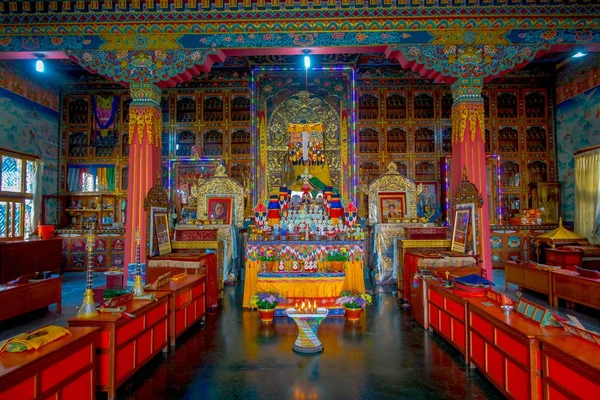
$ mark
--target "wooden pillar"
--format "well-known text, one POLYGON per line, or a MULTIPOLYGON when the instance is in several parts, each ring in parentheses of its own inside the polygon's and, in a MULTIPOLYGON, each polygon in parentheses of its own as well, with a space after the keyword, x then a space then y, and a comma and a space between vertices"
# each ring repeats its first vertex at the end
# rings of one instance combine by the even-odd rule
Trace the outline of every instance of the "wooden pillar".
MULTIPOLYGON (((454 102, 452 108, 452 157, 450 174, 451 180, 450 190, 453 197, 457 187, 463 179, 463 168, 466 168, 468 180, 475 185, 483 196, 483 205, 479 210, 479 223, 478 254, 481 261, 481 275, 493 281, 492 272, 490 238, 490 220, 488 204, 490 200, 486 195, 487 189, 484 117, 484 102, 481 96, 482 78, 459 78, 452 86, 452 91, 454 102)), ((451 220, 455 217, 451 215, 451 220)))
MULTIPOLYGON (((136 262, 136 250, 135 233, 138 226, 141 234, 141 262, 145 263, 147 230, 146 215, 143 205, 144 200, 151 187, 156 183, 156 178, 160 179, 161 167, 161 155, 162 117, 160 105, 161 91, 159 87, 152 83, 131 83, 130 92, 133 99, 129 111, 129 167, 126 230, 125 266, 136 262)), ((127 278, 127 268, 125 268, 125 281, 127 278)))

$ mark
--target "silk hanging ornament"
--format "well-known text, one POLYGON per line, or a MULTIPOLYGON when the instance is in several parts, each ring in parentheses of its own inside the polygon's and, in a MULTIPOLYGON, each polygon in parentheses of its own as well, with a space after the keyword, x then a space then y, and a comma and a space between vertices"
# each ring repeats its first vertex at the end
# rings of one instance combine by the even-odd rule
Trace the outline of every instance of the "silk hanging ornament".
POLYGON ((119 138, 116 126, 116 116, 118 108, 118 96, 92 96, 92 109, 94 117, 94 128, 91 136, 90 145, 93 147, 100 147, 111 148, 118 147, 119 143, 119 138))

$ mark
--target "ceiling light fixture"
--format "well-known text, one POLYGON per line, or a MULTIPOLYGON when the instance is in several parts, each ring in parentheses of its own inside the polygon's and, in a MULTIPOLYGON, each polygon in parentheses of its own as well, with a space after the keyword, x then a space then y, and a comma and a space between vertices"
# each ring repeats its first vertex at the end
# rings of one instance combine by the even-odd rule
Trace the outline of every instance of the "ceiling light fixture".
POLYGON ((38 58, 36 62, 35 67, 36 71, 40 73, 43 73, 45 69, 44 60, 44 56, 41 54, 36 54, 35 56, 38 58))
POLYGON ((309 69, 311 65, 311 61, 309 55, 309 50, 304 50, 304 63, 305 69, 309 69))
POLYGON ((581 51, 577 51, 573 56, 572 54, 572 58, 579 58, 583 57, 587 55, 587 53, 581 51))

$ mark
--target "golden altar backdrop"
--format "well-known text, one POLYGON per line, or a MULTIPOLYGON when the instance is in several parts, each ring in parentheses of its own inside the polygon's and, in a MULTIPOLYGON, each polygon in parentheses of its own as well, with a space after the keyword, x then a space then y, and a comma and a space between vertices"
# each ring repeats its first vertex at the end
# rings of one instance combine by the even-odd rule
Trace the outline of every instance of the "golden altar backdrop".
POLYGON ((352 74, 351 70, 330 70, 308 75, 308 91, 298 86, 290 85, 290 82, 306 81, 304 71, 256 71, 253 75, 255 79, 253 94, 255 99, 257 122, 257 136, 256 141, 257 163, 253 176, 255 187, 253 194, 253 204, 263 199, 286 183, 284 168, 288 163, 288 154, 289 136, 286 128, 291 124, 304 124, 323 123, 323 135, 324 150, 331 180, 331 186, 339 189, 342 198, 354 201, 355 189, 352 179, 354 170, 351 160, 351 118, 353 106, 352 74))
MULTIPOLYGON (((301 176, 307 168, 311 176, 309 180, 312 186, 320 190, 324 189, 332 184, 323 141, 324 129, 323 123, 315 123, 311 124, 289 124, 287 130, 289 136, 288 153, 288 162, 291 167, 286 180, 291 189, 301 191, 303 182, 301 176)), ((283 172, 287 172, 285 168, 283 172)))
POLYGON ((350 289, 365 293, 364 274, 364 241, 345 240, 321 241, 249 241, 246 246, 246 260, 243 307, 250 307, 250 299, 258 290, 269 289, 276 290, 287 299, 290 304, 294 304, 296 298, 311 298, 317 301, 319 305, 332 306, 342 290, 350 289), (300 268, 304 262, 316 261, 321 268, 319 272, 311 273, 292 272, 288 270, 282 273, 278 272, 271 273, 263 272, 264 261, 260 260, 260 254, 264 254, 266 250, 271 250, 283 260, 298 260, 300 268), (340 251, 344 247, 349 255, 349 260, 344 263, 345 272, 340 275, 333 273, 326 273, 322 270, 326 264, 327 254, 332 251, 340 251))

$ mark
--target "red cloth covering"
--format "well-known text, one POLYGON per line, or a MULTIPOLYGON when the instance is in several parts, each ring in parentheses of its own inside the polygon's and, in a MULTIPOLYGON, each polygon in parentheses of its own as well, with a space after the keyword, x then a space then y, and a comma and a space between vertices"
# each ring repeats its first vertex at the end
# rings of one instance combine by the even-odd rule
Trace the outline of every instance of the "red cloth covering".
POLYGON ((422 227, 416 228, 406 227, 407 239, 412 240, 446 240, 449 229, 445 227, 422 227))
POLYGON ((217 240, 217 235, 218 229, 195 229, 189 230, 175 230, 175 241, 212 241, 217 240))

